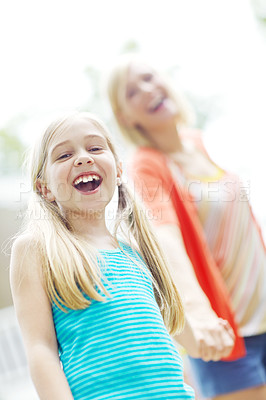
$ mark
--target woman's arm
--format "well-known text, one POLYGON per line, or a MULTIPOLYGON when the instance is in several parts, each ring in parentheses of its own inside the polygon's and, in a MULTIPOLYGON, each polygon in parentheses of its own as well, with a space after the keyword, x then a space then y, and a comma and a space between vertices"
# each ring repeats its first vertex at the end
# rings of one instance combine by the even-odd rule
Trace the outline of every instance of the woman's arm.
POLYGON ((18 238, 15 242, 12 249, 10 273, 11 287, 14 304, 16 312, 21 329, 27 355, 31 376, 39 396, 40 400, 74 400, 64 373, 61 367, 58 353, 57 342, 52 315, 51 305, 42 283, 39 257, 31 237, 25 235, 18 238))
POLYGON ((184 331, 175 338, 181 345, 185 347, 189 355, 196 358, 201 358, 206 361, 213 360, 218 360, 229 355, 234 345, 234 334, 229 324, 225 321, 219 318, 213 310, 207 297, 201 288, 196 277, 195 273, 185 249, 181 233, 179 229, 176 225, 160 225, 154 227, 161 248, 167 260, 172 277, 183 299, 187 322, 184 331))
POLYGON ((178 341, 184 346, 190 355, 196 358, 201 358, 205 360, 217 360, 227 356, 231 352, 234 342, 234 335, 231 328, 228 323, 222 321, 213 310, 209 301, 199 283, 184 244, 182 234, 179 228, 179 223, 176 211, 173 206, 171 192, 173 188, 167 178, 169 175, 164 156, 154 150, 150 149, 137 151, 131 165, 130 172, 136 191, 150 212, 149 216, 154 227, 159 244, 167 260, 170 271, 174 281, 183 299, 187 323, 183 334, 175 338, 178 341))

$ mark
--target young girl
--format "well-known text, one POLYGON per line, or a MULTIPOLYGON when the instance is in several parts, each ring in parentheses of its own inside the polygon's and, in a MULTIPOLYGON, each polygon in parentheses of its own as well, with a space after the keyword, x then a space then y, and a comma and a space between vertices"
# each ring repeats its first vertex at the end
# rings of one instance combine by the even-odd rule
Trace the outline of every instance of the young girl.
POLYGON ((184 323, 183 310, 178 293, 169 275, 160 251, 143 215, 121 180, 122 168, 106 129, 98 119, 87 113, 76 113, 51 124, 33 151, 30 165, 33 194, 28 210, 29 221, 24 233, 17 238, 12 249, 11 270, 11 284, 15 307, 24 338, 31 374, 41 400, 166 399, 194 399, 193 390, 184 383, 180 358, 165 326, 173 333, 181 330, 184 323), (113 195, 117 185, 119 190, 118 221, 125 223, 129 241, 134 240, 139 250, 135 251, 129 244, 117 240, 106 228, 105 209, 113 195))

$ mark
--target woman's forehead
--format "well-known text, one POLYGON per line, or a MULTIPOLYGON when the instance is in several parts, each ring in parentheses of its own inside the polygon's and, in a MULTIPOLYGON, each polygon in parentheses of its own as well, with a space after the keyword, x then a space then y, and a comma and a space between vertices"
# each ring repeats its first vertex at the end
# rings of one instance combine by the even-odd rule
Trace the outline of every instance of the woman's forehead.
POLYGON ((135 76, 144 74, 149 73, 155 73, 154 69, 150 66, 144 62, 138 62, 134 61, 129 65, 128 72, 128 79, 129 79, 135 76))

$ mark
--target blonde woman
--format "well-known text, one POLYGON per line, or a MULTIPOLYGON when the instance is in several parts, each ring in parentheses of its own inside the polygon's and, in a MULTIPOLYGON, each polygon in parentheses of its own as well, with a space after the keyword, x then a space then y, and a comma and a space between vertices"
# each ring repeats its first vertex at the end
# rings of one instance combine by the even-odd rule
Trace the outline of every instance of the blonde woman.
POLYGON ((161 399, 194 399, 194 391, 183 382, 182 363, 166 328, 172 333, 180 332, 184 324, 183 310, 178 293, 170 277, 159 248, 140 209, 121 180, 122 168, 106 128, 97 118, 87 113, 75 113, 52 123, 33 149, 31 161, 31 175, 33 195, 28 212, 28 224, 25 230, 16 240, 12 249, 11 270, 11 284, 15 307, 24 339, 32 378, 40 398, 46 400, 161 399), (105 209, 112 197, 117 186, 119 194, 118 221, 124 223, 128 243, 116 239, 106 227, 105 209), (139 251, 135 251, 130 244, 133 239, 139 251))
MULTIPOLYGON (((180 290, 184 292, 185 311, 195 336, 201 343, 200 357, 190 359, 194 375, 203 397, 219 400, 261 400, 266 398, 266 257, 264 244, 239 178, 235 175, 222 169, 210 159, 202 143, 200 132, 189 128, 189 108, 181 95, 174 94, 164 77, 145 62, 135 57, 126 56, 120 60, 111 72, 108 85, 109 98, 117 122, 125 138, 135 149, 129 170, 137 191, 149 210, 161 246, 168 259, 173 277, 180 290), (225 358, 224 347, 229 334, 224 319, 231 325, 236 336, 235 345, 229 357, 225 358), (217 196, 213 200, 213 187, 217 196)), ((189 339, 186 347, 189 354, 189 339)))

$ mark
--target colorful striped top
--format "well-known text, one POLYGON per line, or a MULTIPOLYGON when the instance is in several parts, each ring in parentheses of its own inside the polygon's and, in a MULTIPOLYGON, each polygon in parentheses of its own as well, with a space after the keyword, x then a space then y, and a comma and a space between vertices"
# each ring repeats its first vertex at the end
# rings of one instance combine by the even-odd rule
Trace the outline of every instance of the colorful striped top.
POLYGON ((147 207, 147 217, 156 225, 177 225, 180 229, 186 251, 193 267, 199 284, 202 289, 208 298, 211 306, 217 315, 230 323, 235 335, 235 343, 230 355, 226 357, 226 361, 232 361, 244 356, 246 352, 243 338, 239 335, 239 331, 232 308, 230 297, 225 282, 208 246, 202 226, 193 200, 184 184, 179 182, 176 176, 175 171, 171 172, 170 167, 171 159, 161 152, 156 149, 149 147, 140 147, 135 153, 129 165, 129 173, 133 181, 135 189, 147 207))
POLYGON ((215 261, 222 274, 230 295, 232 305, 241 335, 246 336, 260 334, 266 332, 266 254, 261 235, 251 210, 248 200, 248 189, 238 176, 222 170, 217 167, 217 177, 193 177, 186 177, 186 183, 190 185, 190 193, 193 197, 197 208, 199 218, 204 230, 206 239, 215 261))
POLYGON ((184 144, 193 145, 209 159, 217 171, 213 176, 198 176, 185 174, 181 167, 169 160, 170 167, 176 180, 188 190, 193 199, 197 209, 198 216, 204 231, 209 248, 225 282, 230 296, 232 306, 241 336, 248 336, 266 333, 266 256, 265 247, 260 230, 252 212, 249 202, 249 187, 236 175, 222 169, 211 160, 204 147, 200 132, 193 133, 184 138, 184 144))
POLYGON ((125 244, 120 243, 120 248, 112 250, 100 250, 102 260, 100 264, 103 275, 103 282, 110 296, 105 296, 105 301, 101 302, 93 300, 90 306, 83 310, 68 310, 64 312, 53 303, 53 315, 60 357, 66 377, 75 400, 82 400, 161 399, 194 399, 194 392, 183 380, 182 361, 167 331, 153 293, 153 287, 150 273, 138 254, 125 244))

